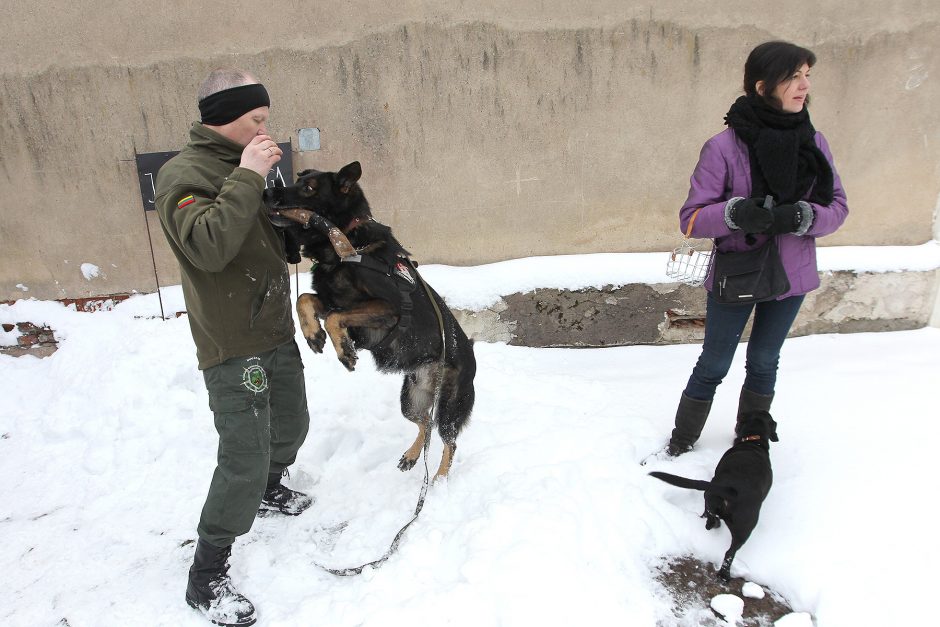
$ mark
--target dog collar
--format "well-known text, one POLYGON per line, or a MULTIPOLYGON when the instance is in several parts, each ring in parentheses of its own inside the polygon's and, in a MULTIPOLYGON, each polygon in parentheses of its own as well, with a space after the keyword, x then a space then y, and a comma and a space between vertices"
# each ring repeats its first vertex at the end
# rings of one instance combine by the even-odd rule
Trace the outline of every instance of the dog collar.
POLYGON ((740 441, 743 442, 755 441, 759 441, 761 440, 761 436, 757 435, 749 435, 751 436, 746 436, 741 438, 740 441))

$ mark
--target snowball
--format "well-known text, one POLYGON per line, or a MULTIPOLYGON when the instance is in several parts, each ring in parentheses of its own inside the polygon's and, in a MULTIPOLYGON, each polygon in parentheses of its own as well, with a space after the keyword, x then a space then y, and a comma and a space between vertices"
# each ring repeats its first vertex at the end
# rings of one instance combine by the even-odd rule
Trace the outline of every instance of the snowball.
POLYGON ((733 625, 740 621, 743 614, 744 606, 744 600, 737 596, 732 594, 721 594, 714 597, 710 602, 711 608, 721 615, 729 624, 733 625))
POLYGON ((742 594, 744 597, 756 599, 763 599, 765 595, 764 591, 759 585, 752 582, 746 582, 742 588, 742 594))
POLYGON ((782 617, 773 623, 775 627, 813 627, 812 619, 809 613, 803 612, 793 612, 782 617))
POLYGON ((88 263, 81 263, 81 271, 83 275, 86 280, 90 280, 94 278, 99 276, 100 272, 100 268, 94 264, 88 263))

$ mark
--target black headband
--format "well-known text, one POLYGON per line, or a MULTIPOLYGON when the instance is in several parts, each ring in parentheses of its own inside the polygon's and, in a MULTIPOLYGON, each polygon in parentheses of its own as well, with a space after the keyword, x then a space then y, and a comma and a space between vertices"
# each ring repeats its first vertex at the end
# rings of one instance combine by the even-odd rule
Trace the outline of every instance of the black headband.
POLYGON ((270 99, 264 86, 260 84, 251 84, 231 88, 214 93, 198 102, 202 123, 215 126, 223 125, 233 121, 250 111, 257 108, 270 105, 270 99))

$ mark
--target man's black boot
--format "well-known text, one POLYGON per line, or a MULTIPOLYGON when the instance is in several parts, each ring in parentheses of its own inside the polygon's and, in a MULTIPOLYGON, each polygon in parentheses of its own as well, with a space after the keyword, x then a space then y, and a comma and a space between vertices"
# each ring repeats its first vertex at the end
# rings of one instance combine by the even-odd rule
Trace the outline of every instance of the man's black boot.
POLYGON ((304 493, 292 490, 281 484, 281 473, 271 473, 259 508, 258 515, 264 517, 273 514, 280 514, 292 516, 298 515, 311 506, 313 502, 312 498, 304 493))
POLYGON ((232 547, 219 548, 199 538, 196 546, 193 565, 190 569, 185 601, 192 607, 202 612, 208 620, 217 625, 228 627, 240 627, 252 625, 256 622, 255 608, 249 600, 235 590, 227 573, 229 568, 228 559, 232 547))
POLYGON ((675 419, 675 427, 672 432, 666 451, 669 456, 676 457, 689 451, 700 436, 710 411, 712 401, 697 400, 687 396, 683 393, 681 396, 675 419))
POLYGON ((742 387, 739 399, 735 432, 735 436, 741 436, 740 427, 744 416, 749 413, 756 411, 762 411, 769 412, 775 394, 765 395, 759 394, 742 387))

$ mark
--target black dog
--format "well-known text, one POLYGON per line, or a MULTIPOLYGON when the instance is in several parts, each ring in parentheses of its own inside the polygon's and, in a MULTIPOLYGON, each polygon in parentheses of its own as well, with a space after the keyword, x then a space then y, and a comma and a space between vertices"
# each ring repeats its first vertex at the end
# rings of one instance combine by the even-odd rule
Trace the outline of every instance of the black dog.
POLYGON ((773 478, 769 453, 769 441, 777 442, 776 423, 767 411, 755 411, 742 417, 733 446, 725 452, 716 467, 713 479, 709 481, 695 480, 660 472, 649 472, 652 476, 679 487, 704 491, 706 526, 708 530, 719 527, 721 519, 726 522, 731 533, 732 541, 718 574, 720 578, 726 581, 730 580, 730 567, 736 553, 747 540, 757 524, 761 507, 772 485, 773 478))
POLYGON ((302 294, 296 304, 302 332, 312 350, 322 352, 328 334, 340 361, 350 371, 354 370, 359 349, 370 351, 380 371, 405 373, 400 398, 402 414, 420 428, 414 444, 401 456, 398 466, 402 471, 411 469, 419 458, 441 375, 440 399, 433 411, 440 435, 446 446, 435 478, 447 475, 452 462, 458 434, 469 419, 475 396, 473 383, 476 367, 472 344, 440 296, 422 281, 403 246, 393 236, 390 228, 373 220, 369 204, 357 182, 361 176, 361 165, 354 161, 337 172, 303 171, 294 186, 267 189, 263 197, 273 223, 284 228, 287 241, 299 244, 303 256, 315 261, 312 284, 316 294, 302 294), (445 361, 441 373, 442 350, 445 361))

